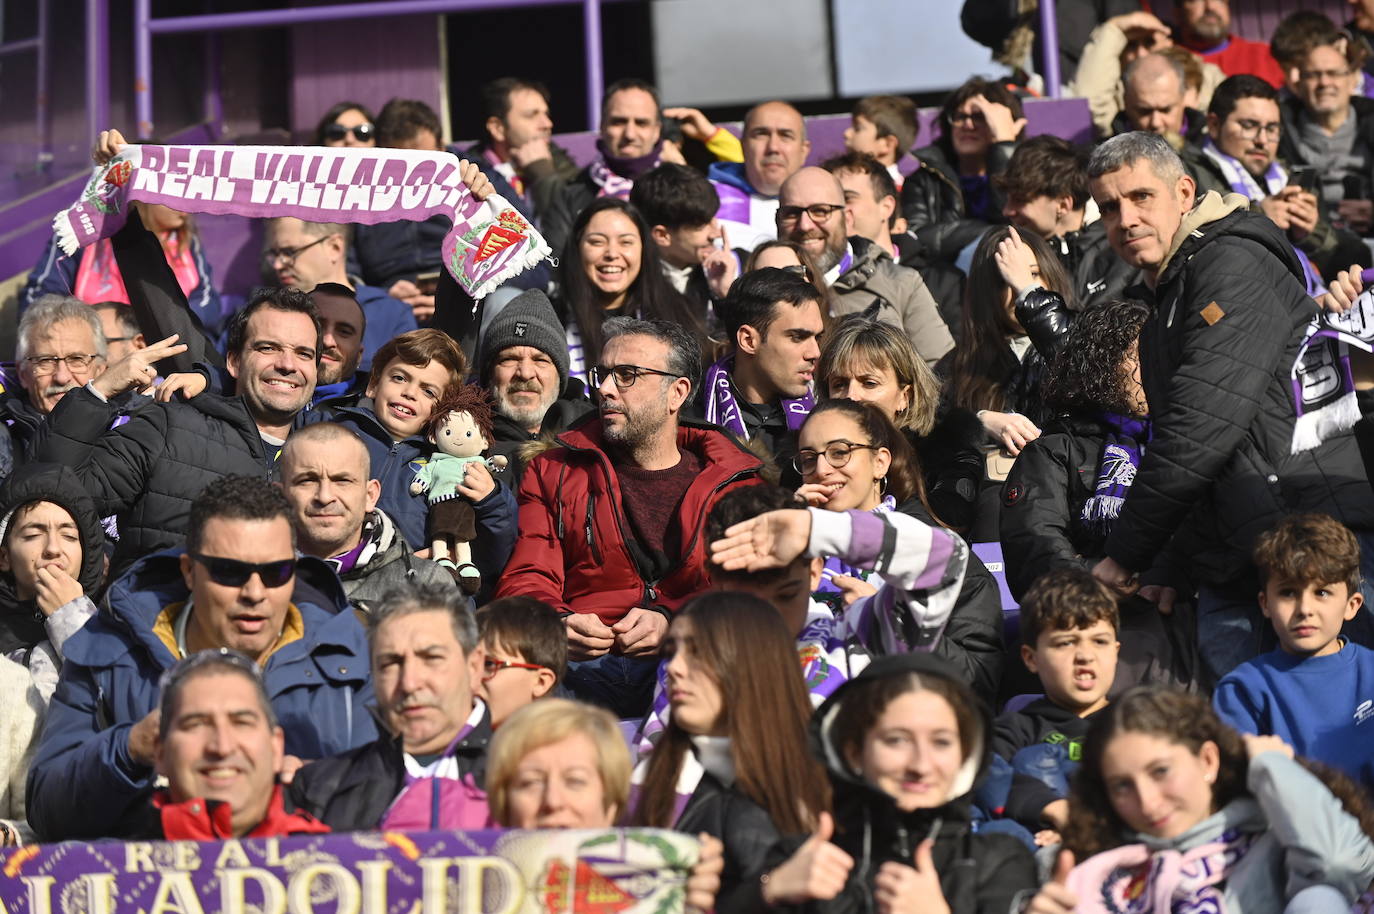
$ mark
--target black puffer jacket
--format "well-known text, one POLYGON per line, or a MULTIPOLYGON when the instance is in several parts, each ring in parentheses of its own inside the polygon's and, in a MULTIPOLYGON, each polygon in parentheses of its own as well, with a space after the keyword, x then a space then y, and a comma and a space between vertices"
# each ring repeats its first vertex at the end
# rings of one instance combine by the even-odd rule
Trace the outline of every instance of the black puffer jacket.
POLYGON ((231 473, 269 478, 274 471, 277 448, 268 449, 242 398, 225 398, 207 392, 184 403, 150 403, 117 428, 109 429, 118 409, 82 386, 64 396, 40 430, 35 453, 39 460, 67 464, 91 496, 100 516, 118 515, 120 538, 110 569, 111 579, 143 555, 182 544, 192 501, 208 483, 231 473))
MULTIPOLYGON (((904 180, 901 197, 902 212, 910 229, 937 258, 952 263, 961 250, 980 236, 990 223, 969 214, 956 168, 943 148, 938 143, 913 151, 921 165, 904 180)), ((987 172, 990 178, 1004 173, 1016 146, 1014 142, 992 144, 987 153, 987 172)), ((1005 199, 993 180, 989 189, 989 218, 1000 223, 1005 199)))
POLYGON ((1096 221, 1079 230, 1050 240, 1050 244, 1062 260, 1072 280, 1076 310, 1082 310, 1097 302, 1122 298, 1126 289, 1140 282, 1140 272, 1120 259, 1108 242, 1104 222, 1096 221))
MULTIPOLYGON (((34 463, 19 467, 0 488, 0 542, 4 541, 17 508, 39 502, 50 502, 63 508, 71 515, 77 526, 82 546, 82 563, 77 578, 86 594, 93 600, 98 599, 104 580, 104 530, 93 502, 72 470, 59 464, 34 463)), ((48 637, 45 627, 45 617, 32 600, 21 601, 17 596, 12 573, 0 574, 0 654, 31 648, 48 637)))
POLYGON ((1141 290, 1156 311, 1141 331, 1140 352, 1142 378, 1153 422, 1153 437, 1124 506, 1105 546, 1106 554, 1131 571, 1146 571, 1177 531, 1199 582, 1219 583, 1238 578, 1248 567, 1254 539, 1288 512, 1324 511, 1356 531, 1374 530, 1374 498, 1353 432, 1333 433, 1319 448, 1291 454, 1295 417, 1290 371, 1317 305, 1306 295, 1301 266, 1285 237, 1272 222, 1209 194, 1183 221, 1154 291, 1141 290))
POLYGON ((926 500, 941 522, 960 533, 966 531, 973 525, 976 514, 978 493, 984 473, 983 445, 986 435, 982 425, 973 412, 959 407, 951 407, 940 411, 929 434, 924 436, 909 434, 908 439, 917 453, 926 490, 926 500))
MULTIPOLYGON (((1007 914, 1017 896, 1039 886, 1034 861, 1028 849, 1016 838, 1001 834, 974 834, 970 818, 971 792, 989 765, 991 724, 986 709, 978 709, 979 731, 971 741, 971 751, 954 783, 951 796, 941 806, 907 812, 899 810, 893 798, 855 773, 832 735, 836 720, 846 712, 845 699, 861 682, 912 674, 958 681, 958 674, 937 658, 919 653, 877 658, 862 674, 839 688, 814 714, 811 726, 811 749, 826 763, 833 789, 836 832, 831 841, 853 857, 854 865, 844 890, 832 901, 813 902, 801 908, 808 914, 846 914, 876 911, 872 881, 886 861, 911 866, 917 845, 934 833, 933 861, 951 914, 1007 914)), ((787 840, 774 848, 770 862, 781 863, 798 844, 787 840)))
POLYGON ((694 836, 703 832, 722 840, 725 864, 716 901, 716 914, 749 914, 758 910, 758 880, 764 869, 770 849, 782 838, 766 810, 738 791, 724 786, 708 771, 702 777, 673 829, 694 836))

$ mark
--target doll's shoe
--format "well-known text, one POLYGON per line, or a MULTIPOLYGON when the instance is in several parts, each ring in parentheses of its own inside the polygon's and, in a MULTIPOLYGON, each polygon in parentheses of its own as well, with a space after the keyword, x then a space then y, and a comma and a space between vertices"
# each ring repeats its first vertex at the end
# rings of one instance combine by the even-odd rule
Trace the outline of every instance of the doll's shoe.
POLYGON ((463 593, 470 596, 476 594, 481 586, 480 570, 472 563, 465 563, 450 570, 463 593))

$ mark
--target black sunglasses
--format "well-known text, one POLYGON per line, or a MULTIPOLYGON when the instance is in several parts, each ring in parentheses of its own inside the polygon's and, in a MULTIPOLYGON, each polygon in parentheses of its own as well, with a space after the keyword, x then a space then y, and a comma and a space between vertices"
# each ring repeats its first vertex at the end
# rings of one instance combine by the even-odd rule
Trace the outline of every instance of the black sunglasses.
POLYGON ((366 141, 375 137, 375 126, 369 122, 350 127, 337 123, 331 123, 324 128, 323 135, 325 140, 337 142, 345 139, 350 132, 357 141, 366 141))
POLYGON ((289 582, 294 574, 297 562, 296 557, 265 563, 250 563, 227 558, 191 553, 192 558, 204 566, 212 581, 222 586, 233 587, 243 587, 255 573, 259 576, 264 586, 270 588, 280 587, 289 582))

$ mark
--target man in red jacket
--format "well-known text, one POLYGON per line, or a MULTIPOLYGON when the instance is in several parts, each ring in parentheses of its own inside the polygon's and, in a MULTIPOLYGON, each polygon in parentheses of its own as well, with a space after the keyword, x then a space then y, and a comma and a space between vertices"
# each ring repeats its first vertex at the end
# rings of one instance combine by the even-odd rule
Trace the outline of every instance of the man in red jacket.
POLYGON ((1277 88, 1284 87, 1284 77, 1281 69, 1270 53, 1269 46, 1265 43, 1248 40, 1230 33, 1231 17, 1229 0, 1179 0, 1175 4, 1179 43, 1202 58, 1205 62, 1214 64, 1229 76, 1246 73, 1258 76, 1277 88))
POLYGON ((690 597, 709 588, 705 565, 704 522, 713 503, 730 487, 758 482, 762 462, 717 426, 681 419, 701 371, 701 353, 695 338, 682 327, 666 322, 615 318, 605 323, 602 355, 589 374, 599 400, 599 414, 555 438, 554 447, 530 461, 522 479, 519 515, 520 535, 496 596, 527 594, 546 601, 564 614, 571 661, 565 683, 578 697, 607 706, 623 718, 643 715, 651 699, 658 649, 674 611, 690 597))

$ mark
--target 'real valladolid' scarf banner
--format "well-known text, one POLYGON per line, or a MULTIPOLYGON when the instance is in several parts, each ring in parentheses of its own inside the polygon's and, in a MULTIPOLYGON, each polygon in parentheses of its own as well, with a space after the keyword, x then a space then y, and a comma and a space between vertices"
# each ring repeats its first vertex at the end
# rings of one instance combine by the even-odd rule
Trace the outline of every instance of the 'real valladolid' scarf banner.
POLYGON ((292 216, 309 222, 376 223, 446 216, 454 223, 442 246, 443 263, 467 293, 478 299, 511 277, 538 264, 551 253, 546 242, 513 207, 496 194, 479 203, 460 179, 458 158, 446 153, 388 149, 302 147, 244 147, 129 145, 105 165, 96 168, 79 201, 54 217, 54 228, 61 248, 66 254, 116 232, 123 225, 131 202, 159 203, 182 212, 268 217, 292 216))
POLYGON ((698 841, 685 835, 649 829, 610 829, 590 831, 369 832, 214 842, 102 842, 28 846, 10 851, 0 864, 0 909, 11 914, 214 914, 537 914, 672 914, 683 911, 687 876, 698 857, 698 841))

